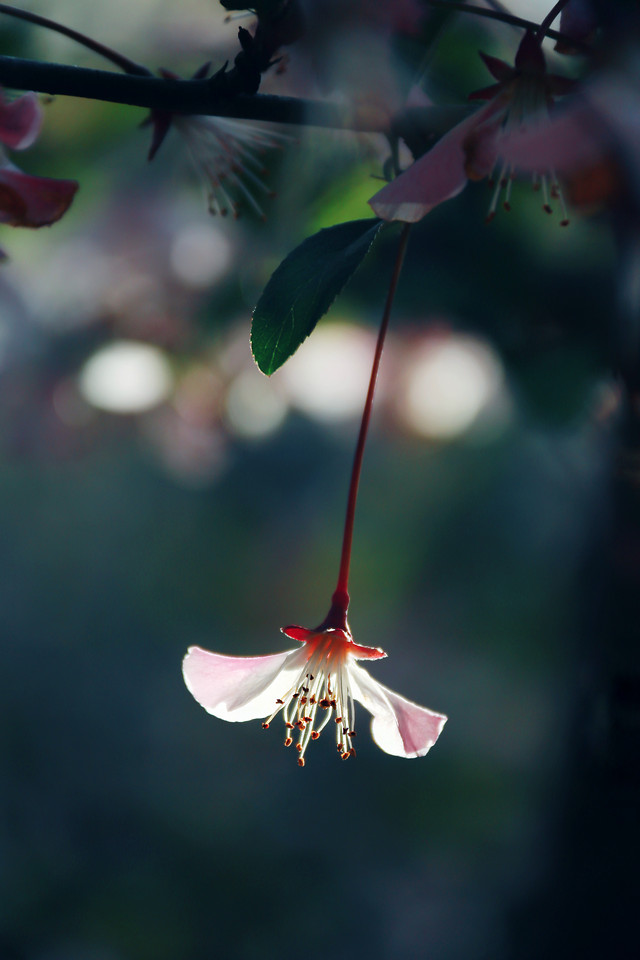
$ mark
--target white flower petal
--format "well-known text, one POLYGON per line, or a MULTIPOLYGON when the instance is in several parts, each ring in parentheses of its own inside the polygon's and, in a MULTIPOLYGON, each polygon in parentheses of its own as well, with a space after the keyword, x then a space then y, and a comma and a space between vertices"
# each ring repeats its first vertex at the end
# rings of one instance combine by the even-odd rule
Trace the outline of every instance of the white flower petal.
POLYGON ((380 749, 392 755, 408 758, 413 758, 425 755, 436 741, 448 717, 431 711, 408 700, 374 680, 364 669, 352 662, 348 668, 352 694, 372 715, 371 731, 372 737, 380 749))
POLYGON ((229 721, 245 721, 269 716, 276 708, 276 700, 286 694, 299 673, 304 659, 304 648, 258 657, 236 657, 217 654, 195 646, 190 648, 183 661, 183 677, 188 690, 207 712, 221 719, 229 721))

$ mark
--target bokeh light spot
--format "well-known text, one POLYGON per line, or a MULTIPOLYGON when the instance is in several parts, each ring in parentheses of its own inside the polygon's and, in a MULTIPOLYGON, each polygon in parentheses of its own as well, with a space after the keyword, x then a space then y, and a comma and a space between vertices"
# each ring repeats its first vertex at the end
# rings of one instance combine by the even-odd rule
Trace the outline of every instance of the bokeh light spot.
POLYGON ((400 415, 408 427, 420 435, 436 439, 449 439, 465 433, 502 391, 504 380, 502 365, 497 355, 485 344, 471 336, 445 335, 430 336, 415 350, 398 399, 400 415))
POLYGON ((287 403, 276 389, 273 383, 265 378, 255 369, 245 369, 233 381, 226 396, 225 411, 227 424, 234 433, 247 438, 256 438, 268 435, 278 429, 284 420, 288 407, 287 403))
POLYGON ((198 225, 191 225, 178 232, 171 246, 170 257, 171 266, 175 274, 186 286, 196 289, 203 289, 213 284, 225 274, 231 262, 231 247, 229 242, 220 231, 210 226, 198 225))
POLYGON ((325 422, 340 421, 355 417, 361 413, 369 378, 374 349, 374 336, 370 332, 349 323, 329 323, 318 327, 300 349, 284 366, 276 376, 290 402, 309 416, 325 422))
POLYGON ((139 413, 151 409, 164 401, 171 394, 173 379, 169 364, 163 352, 153 345, 130 341, 118 341, 103 347, 88 360, 80 374, 79 391, 86 401, 95 407, 109 412, 125 414, 139 413))

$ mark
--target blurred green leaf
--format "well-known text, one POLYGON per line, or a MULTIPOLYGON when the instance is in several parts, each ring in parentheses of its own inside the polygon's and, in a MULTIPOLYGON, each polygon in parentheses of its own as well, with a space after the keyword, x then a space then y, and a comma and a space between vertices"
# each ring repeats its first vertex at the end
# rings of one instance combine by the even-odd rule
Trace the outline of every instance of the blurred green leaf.
POLYGON ((371 164, 365 163, 354 167, 351 163, 347 171, 337 169, 326 187, 317 192, 313 202, 309 224, 309 229, 316 231, 350 220, 355 220, 371 216, 371 209, 368 204, 369 199, 383 184, 371 177, 371 164))
POLYGON ((349 221, 320 231, 307 239, 286 257, 271 277, 254 310, 251 337, 251 345, 254 358, 260 370, 267 375, 272 374, 290 357, 310 334, 365 257, 382 225, 382 220, 368 218, 363 220, 349 221))

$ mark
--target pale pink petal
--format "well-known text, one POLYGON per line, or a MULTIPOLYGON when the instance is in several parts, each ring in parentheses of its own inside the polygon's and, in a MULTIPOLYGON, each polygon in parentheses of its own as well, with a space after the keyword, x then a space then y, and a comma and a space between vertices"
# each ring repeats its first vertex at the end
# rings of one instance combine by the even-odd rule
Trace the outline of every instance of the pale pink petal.
POLYGON ((13 149, 20 150, 31 146, 36 139, 40 131, 42 120, 42 110, 35 94, 29 93, 22 96, 13 101, 6 101, 0 89, 0 142, 13 149))
POLYGON ((392 755, 407 758, 413 758, 425 755, 437 740, 448 718, 408 700, 374 680, 364 669, 355 664, 349 664, 349 676, 353 696, 372 714, 371 733, 376 744, 384 751, 392 755))
POLYGON ((68 209, 78 188, 77 181, 47 178, 28 175, 9 163, 0 166, 0 222, 14 226, 31 227, 35 228, 49 225, 57 221, 68 209))
POLYGON ((503 117, 496 114, 483 123, 478 125, 470 134, 464 143, 465 157, 465 171, 468 178, 472 180, 479 180, 491 174, 499 155, 498 145, 503 117))
POLYGON ((229 721, 245 721, 269 716, 276 708, 276 700, 286 694, 296 678, 305 659, 304 649, 257 657, 236 657, 217 654, 195 646, 190 648, 183 661, 183 677, 188 690, 207 712, 221 719, 229 721))
POLYGON ((371 198, 368 202, 378 217, 388 221, 417 222, 437 205, 461 192, 467 182, 465 142, 477 126, 496 112, 496 107, 493 101, 482 109, 468 117, 443 136, 432 148, 405 171, 371 198))
POLYGON ((527 129, 506 131, 499 137, 498 148, 501 157, 522 172, 538 172, 552 169, 559 174, 568 174, 592 164, 601 159, 607 147, 609 138, 602 124, 598 121, 593 109, 583 100, 552 116, 548 122, 527 129))

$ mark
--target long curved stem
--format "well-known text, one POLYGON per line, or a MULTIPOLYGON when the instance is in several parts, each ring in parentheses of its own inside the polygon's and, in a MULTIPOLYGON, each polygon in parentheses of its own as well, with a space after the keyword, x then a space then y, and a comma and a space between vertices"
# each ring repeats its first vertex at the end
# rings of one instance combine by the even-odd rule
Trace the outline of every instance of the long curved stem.
MULTIPOLYGON (((430 6, 455 10, 504 23, 537 33, 539 29, 538 23, 500 10, 484 8, 468 3, 455 0, 424 0, 430 6)), ((557 40, 568 42, 582 53, 591 54, 591 48, 587 45, 569 38, 561 32, 545 28, 545 35, 557 40)))
POLYGON ((18 9, 0 2, 0 13, 40 26, 65 36, 89 49, 118 66, 127 74, 145 76, 153 75, 148 69, 136 63, 125 56, 75 30, 50 19, 28 11, 18 9))
POLYGON ((540 42, 542 41, 549 32, 549 28, 553 22, 567 4, 568 0, 558 0, 550 11, 542 21, 537 31, 537 36, 540 42))
POLYGON ((377 340, 367 393, 355 450, 348 496, 339 573, 336 588, 332 597, 332 605, 328 616, 318 629, 334 628, 347 630, 347 612, 349 604, 348 584, 356 506, 364 452, 371 415, 377 377, 394 299, 409 239, 410 225, 406 223, 402 230, 377 340))

